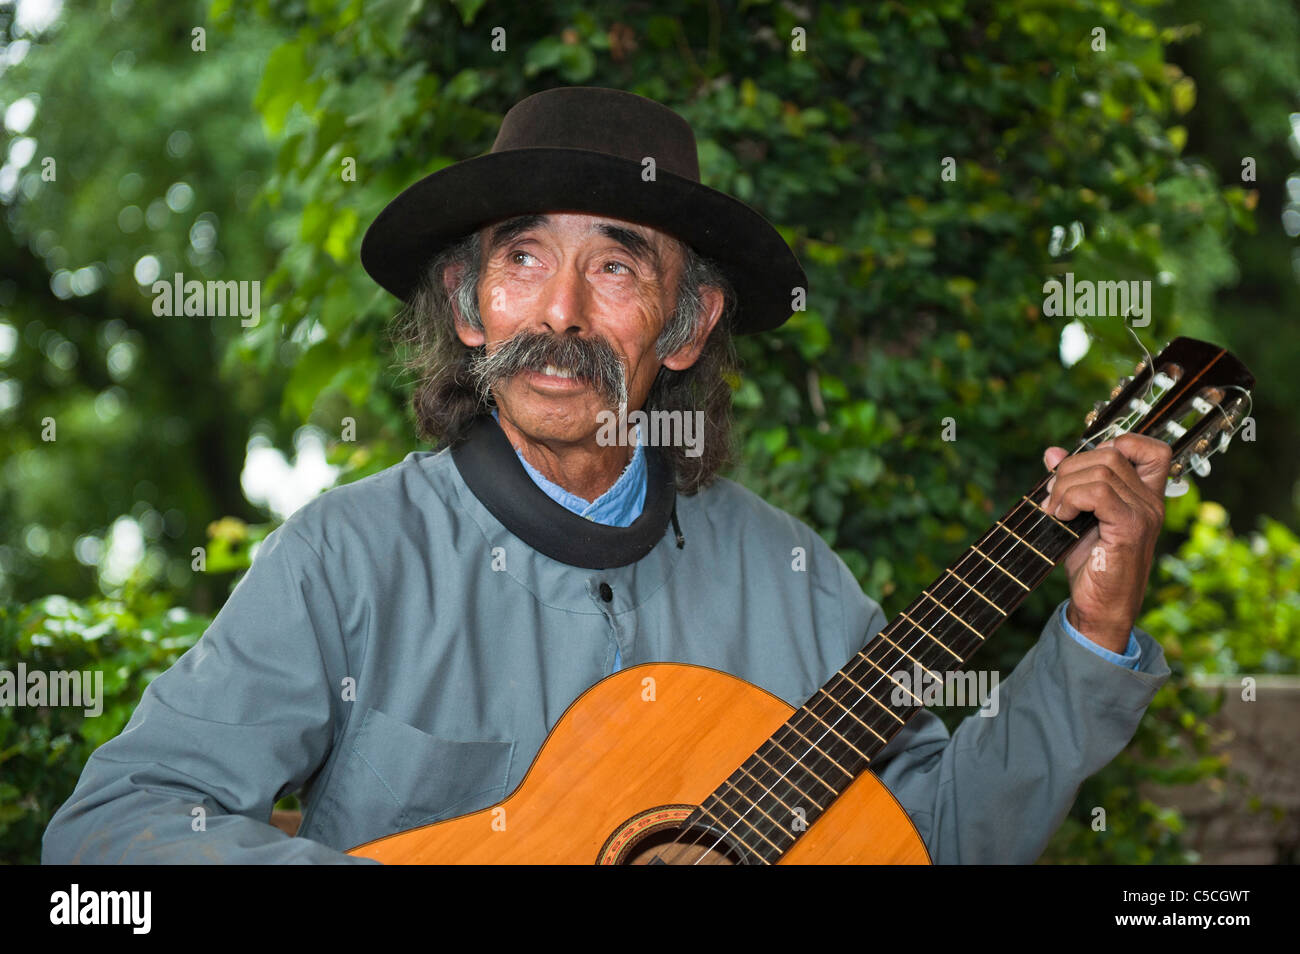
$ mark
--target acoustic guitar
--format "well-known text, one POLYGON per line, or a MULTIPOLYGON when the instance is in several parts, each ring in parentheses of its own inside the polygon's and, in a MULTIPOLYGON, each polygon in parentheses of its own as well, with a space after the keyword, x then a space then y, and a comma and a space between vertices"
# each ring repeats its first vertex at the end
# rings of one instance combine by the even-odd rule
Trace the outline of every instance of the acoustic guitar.
MULTIPOLYGON (((720 671, 694 665, 656 663, 627 668, 604 679, 579 696, 558 720, 516 791, 494 807, 380 838, 352 849, 348 854, 394 863, 744 864, 809 863, 930 863, 930 855, 904 810, 871 771, 872 761, 920 707, 921 699, 894 674, 918 667, 934 679, 964 666, 1005 619, 1097 522, 1090 512, 1063 523, 1042 510, 1049 474, 1006 513, 798 710, 760 688, 720 671)), ((1217 345, 1178 337, 1153 360, 1144 359, 1087 418, 1087 428, 1074 454, 1128 432, 1162 438, 1172 447, 1171 493, 1177 493, 1185 473, 1207 474, 1209 456, 1224 450, 1247 416, 1254 378, 1239 360, 1217 345)))

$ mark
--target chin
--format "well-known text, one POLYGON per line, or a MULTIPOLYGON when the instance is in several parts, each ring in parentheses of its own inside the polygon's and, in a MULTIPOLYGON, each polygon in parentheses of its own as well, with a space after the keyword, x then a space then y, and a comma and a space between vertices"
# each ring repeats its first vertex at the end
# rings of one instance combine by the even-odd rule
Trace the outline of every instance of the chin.
POLYGON ((599 427, 600 421, 596 414, 605 409, 603 402, 589 398, 585 400, 565 399, 543 400, 536 396, 519 400, 498 402, 498 413, 530 440, 540 442, 585 443, 593 439, 599 427))

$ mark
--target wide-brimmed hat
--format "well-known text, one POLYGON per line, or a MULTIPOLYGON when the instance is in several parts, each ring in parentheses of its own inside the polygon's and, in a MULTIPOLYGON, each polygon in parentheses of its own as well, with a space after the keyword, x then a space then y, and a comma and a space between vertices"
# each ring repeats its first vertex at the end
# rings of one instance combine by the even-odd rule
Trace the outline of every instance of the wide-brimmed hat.
POLYGON ((673 110, 646 98, 620 90, 569 86, 528 96, 507 112, 490 152, 445 168, 423 178, 397 196, 370 225, 361 244, 361 260, 366 270, 381 286, 405 302, 416 289, 431 258, 460 238, 494 221, 528 213, 575 211, 633 221, 670 233, 719 265, 738 295, 732 331, 741 334, 771 330, 790 316, 795 288, 806 288, 806 276, 791 249, 768 221, 738 199, 700 184, 695 135, 686 121, 673 110))

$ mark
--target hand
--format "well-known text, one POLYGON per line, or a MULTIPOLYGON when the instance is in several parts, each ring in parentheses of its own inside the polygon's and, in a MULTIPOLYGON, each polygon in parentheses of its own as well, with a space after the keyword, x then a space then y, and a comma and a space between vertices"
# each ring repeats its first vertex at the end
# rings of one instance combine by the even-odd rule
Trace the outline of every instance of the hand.
POLYGON ((1092 641, 1114 652, 1123 653, 1144 598, 1157 537, 1164 521, 1164 490, 1171 462, 1171 449, 1165 442, 1130 433, 1073 456, 1060 446, 1047 449, 1043 463, 1056 474, 1049 483, 1050 494, 1042 508, 1065 523, 1083 512, 1094 512, 1099 525, 1086 533, 1064 561, 1072 594, 1066 614, 1071 624, 1092 641))

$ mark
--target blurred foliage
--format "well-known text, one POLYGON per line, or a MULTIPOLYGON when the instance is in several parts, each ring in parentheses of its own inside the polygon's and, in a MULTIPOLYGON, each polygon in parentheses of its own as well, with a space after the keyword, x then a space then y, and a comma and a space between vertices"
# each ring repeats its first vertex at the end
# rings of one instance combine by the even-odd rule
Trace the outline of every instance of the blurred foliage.
POLYGON ((102 713, 86 717, 84 708, 45 706, 0 708, 0 863, 39 863, 41 838, 51 815, 70 794, 91 751, 123 730, 147 684, 196 642, 211 620, 175 606, 162 594, 148 595, 129 589, 124 600, 95 599, 85 604, 52 595, 26 605, 0 602, 0 670, 17 673, 20 661, 28 671, 103 673, 102 713))
MULTIPOLYGON (((243 499, 237 478, 250 432, 287 449, 300 426, 320 428, 345 482, 379 471, 416 449, 405 380, 384 340, 396 303, 370 281, 356 258, 363 229, 398 192, 427 173, 489 149, 504 111, 527 94, 562 84, 607 85, 643 94, 677 109, 696 129, 704 182, 748 201, 781 229, 809 271, 809 306, 778 332, 738 342, 745 369, 736 391, 740 461, 731 476, 819 530, 890 613, 900 608, 1041 473, 1041 450, 1077 436, 1083 413, 1140 354, 1120 319, 1093 319, 1089 354, 1067 371, 1058 356, 1062 322, 1040 315, 1046 278, 1152 279, 1154 321, 1140 333, 1151 350, 1178 333, 1225 341, 1260 372, 1259 448, 1243 441, 1203 484, 1207 496, 1230 490, 1238 520, 1255 521, 1261 500, 1294 526, 1295 441, 1287 439, 1300 384, 1279 362, 1297 296, 1279 216, 1288 164, 1286 115, 1300 87, 1295 8, 1276 0, 1225 17, 1218 5, 1094 0, 792 5, 772 2, 609 4, 565 0, 523 8, 479 0, 215 0, 211 4, 113 1, 99 16, 64 17, 44 35, 19 36, 7 7, 0 10, 7 45, 0 99, 36 101, 30 129, 9 129, 11 158, 24 137, 36 143, 27 165, 0 176, 8 229, 0 229, 0 319, 21 332, 0 369, 4 442, 0 473, 0 590, 26 603, 55 590, 79 599, 136 585, 106 577, 84 537, 104 542, 119 515, 139 523, 147 554, 137 585, 210 613, 275 518, 243 499), (147 258, 159 273, 263 281, 261 322, 154 318, 136 268, 147 258), (1240 153, 1259 159, 1259 183, 1240 181, 1240 153), (40 180, 43 156, 60 160, 59 181, 40 180), (60 422, 57 443, 39 440, 43 416, 60 422), (195 545, 207 545, 207 574, 191 572, 195 545), (1233 296, 1244 272, 1253 278, 1247 302, 1233 296), (206 27, 206 50, 192 49, 196 26, 206 27), (804 30, 806 53, 791 50, 795 30, 804 30), (951 416, 958 440, 941 439, 951 416)), ((1047 860, 1183 859, 1174 819, 1138 802, 1135 788, 1155 754, 1169 754, 1189 779, 1210 769, 1194 742, 1210 706, 1180 671, 1155 702, 1131 750, 1088 783, 1047 860), (1076 829, 1092 804, 1107 804, 1111 823, 1103 837, 1076 829)), ((1208 624, 1244 660, 1294 652, 1294 616, 1269 627, 1232 602, 1231 577, 1200 581, 1216 540, 1240 567, 1261 556, 1221 528, 1172 522, 1152 599, 1151 633, 1183 653, 1208 624), (1205 600, 1224 605, 1222 623, 1206 617, 1205 600)), ((1059 577, 1038 590, 977 665, 1011 670, 1067 589, 1059 577)), ((1269 543, 1278 560, 1261 568, 1284 597, 1286 547, 1269 543)))
POLYGON ((1193 489, 1177 509, 1170 509, 1167 524, 1187 529, 1188 538, 1176 552, 1162 558, 1159 577, 1167 582, 1153 586, 1148 602, 1155 607, 1143 617, 1143 626, 1160 634, 1171 666, 1221 674, 1257 673, 1294 675, 1300 672, 1300 539, 1284 524, 1263 516, 1258 530, 1244 537, 1233 535, 1225 509, 1215 502, 1201 502, 1193 489))
POLYGON ((1300 539, 1282 523, 1262 517, 1259 530, 1244 539, 1233 536, 1223 506, 1202 500, 1194 485, 1187 495, 1168 502, 1166 527, 1188 533, 1181 546, 1158 563, 1147 602, 1154 607, 1142 616, 1138 624, 1160 640, 1172 672, 1171 680, 1158 691, 1129 749, 1084 784, 1075 805, 1045 855, 1046 860, 1122 864, 1162 864, 1195 862, 1198 858, 1177 839, 1183 823, 1180 814, 1141 797, 1137 786, 1145 781, 1165 786, 1228 778, 1229 759, 1212 751, 1210 718, 1219 711, 1226 691, 1200 688, 1189 676, 1219 673, 1296 674, 1300 654, 1300 539), (1106 830, 1092 830, 1094 807, 1106 808, 1106 830))
POLYGON ((1258 194, 1255 228, 1236 234, 1233 244, 1237 280, 1217 292, 1210 317, 1184 326, 1183 333, 1212 338, 1230 348, 1250 366, 1260 383, 1254 394, 1254 415, 1262 424, 1248 461, 1232 461, 1230 477, 1213 477, 1203 484, 1209 495, 1249 526, 1262 514, 1274 515, 1296 528, 1295 510, 1300 494, 1295 462, 1300 441, 1300 395, 1294 370, 1300 362, 1300 336, 1292 332, 1300 310, 1300 235, 1280 227, 1284 211, 1295 217, 1294 229, 1300 229, 1300 8, 1293 3, 1252 0, 1182 0, 1159 11, 1161 21, 1190 24, 1184 40, 1170 49, 1171 58, 1190 75, 1199 78, 1196 108, 1186 115, 1187 152, 1196 154, 1228 180, 1258 194), (1258 182, 1242 182, 1246 159, 1254 162, 1258 182))
POLYGON ((236 319, 155 318, 148 284, 135 277, 142 264, 162 278, 260 277, 273 254, 273 217, 255 203, 272 153, 249 106, 258 74, 274 38, 256 31, 202 54, 191 49, 190 27, 204 20, 205 3, 135 3, 119 0, 78 16, 66 13, 43 35, 27 35, 14 23, 14 7, 0 8, 0 34, 6 41, 0 79, 10 159, 0 180, 7 228, 0 229, 0 325, 18 332, 11 351, 0 350, 0 593, 25 601, 45 593, 115 593, 125 580, 105 559, 111 548, 140 550, 146 576, 187 604, 214 613, 228 594, 227 580, 197 576, 190 571, 192 548, 205 544, 205 525, 225 514, 256 520, 262 515, 243 498, 239 477, 250 430, 263 408, 274 403, 281 383, 272 372, 215 374, 231 339, 242 331, 236 319), (54 442, 43 441, 41 422, 48 417, 58 425, 54 442), (54 181, 41 178, 46 158, 53 161, 54 181))

